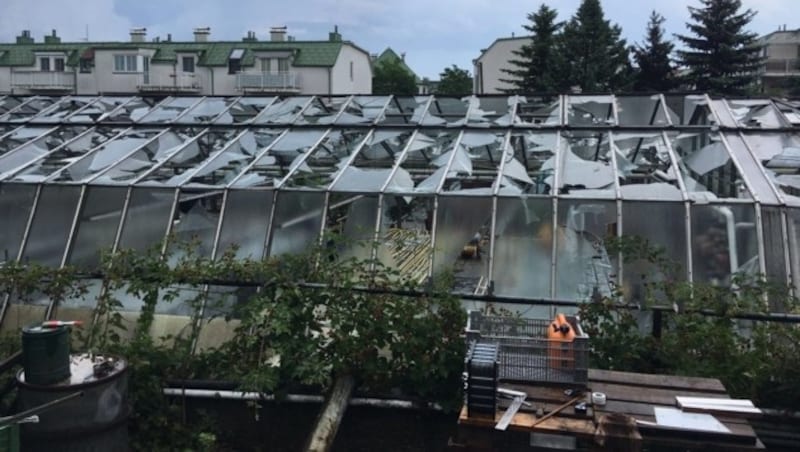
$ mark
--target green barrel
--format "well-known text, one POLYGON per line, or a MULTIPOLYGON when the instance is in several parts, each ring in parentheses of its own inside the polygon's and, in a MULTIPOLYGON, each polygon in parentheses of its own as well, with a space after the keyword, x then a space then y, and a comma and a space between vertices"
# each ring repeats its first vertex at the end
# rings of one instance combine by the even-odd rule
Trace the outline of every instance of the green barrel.
POLYGON ((23 328, 22 335, 22 359, 26 382, 33 385, 48 385, 60 382, 70 377, 70 329, 66 325, 54 328, 43 328, 37 325, 23 328))
POLYGON ((20 452, 19 426, 15 423, 14 423, 1 428, 0 429, 0 452, 20 452))

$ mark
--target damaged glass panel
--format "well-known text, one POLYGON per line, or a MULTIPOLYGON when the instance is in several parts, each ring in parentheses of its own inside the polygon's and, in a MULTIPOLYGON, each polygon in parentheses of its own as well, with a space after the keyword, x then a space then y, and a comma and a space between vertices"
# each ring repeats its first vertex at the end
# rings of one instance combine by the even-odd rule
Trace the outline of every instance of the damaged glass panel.
MULTIPOLYGON (((551 261, 553 246, 553 215, 552 200, 548 198, 523 196, 525 197, 498 197, 492 281, 494 282, 494 295, 527 298, 551 298, 551 261)), ((488 248, 484 251, 488 254, 488 248)))
POLYGON ((738 99, 736 100, 726 100, 728 106, 737 126, 751 128, 778 128, 786 125, 781 114, 775 107, 770 100, 764 99, 738 99))
POLYGON ((286 133, 272 144, 266 152, 261 153, 249 169, 232 183, 234 187, 272 187, 291 173, 296 168, 303 173, 305 168, 301 168, 307 153, 325 136, 326 130, 293 130, 286 133))
MULTIPOLYGON (((761 221, 763 229, 764 245, 764 257, 766 276, 768 280, 781 285, 787 284, 788 270, 786 266, 786 253, 788 244, 784 242, 783 225, 783 216, 780 207, 761 207, 761 221)), ((776 300, 772 300, 770 308, 773 312, 784 312, 788 306, 781 306, 775 305, 776 300)))
POLYGON ((510 150, 505 148, 506 140, 506 132, 465 131, 462 136, 457 147, 441 156, 443 163, 447 160, 451 161, 442 190, 446 192, 474 195, 491 195, 502 164, 503 172, 499 181, 502 193, 521 193, 523 187, 534 184, 523 167, 510 150))
POLYGON ((616 96, 619 125, 624 126, 660 126, 664 127, 669 125, 669 120, 662 105, 661 96, 656 94, 648 96, 616 96))
POLYGON ((727 286, 731 284, 731 276, 735 274, 754 276, 760 273, 758 259, 758 250, 755 221, 755 208, 751 205, 694 205, 691 212, 693 277, 694 281, 706 281, 714 285, 727 286))
MULTIPOLYGON (((349 166, 345 166, 349 158, 344 158, 340 161, 330 164, 330 173, 329 180, 333 180, 338 176, 338 181, 330 189, 337 191, 350 191, 379 192, 386 183, 394 166, 410 136, 412 132, 390 131, 377 131, 370 136, 367 142, 363 141, 365 135, 361 132, 354 139, 351 151, 364 143, 361 149, 349 166)), ((310 158, 309 163, 313 165, 313 161, 322 156, 319 149, 310 158)))
POLYGON ((127 192, 127 188, 115 187, 88 187, 76 227, 77 228, 68 258, 67 263, 85 269, 93 271, 99 267, 102 252, 111 250, 115 240, 127 192))
POLYGON ((467 113, 470 107, 470 98, 462 98, 464 99, 435 96, 426 114, 422 119, 421 124, 428 125, 440 125, 457 126, 464 125, 467 120, 467 113))
POLYGON ((389 100, 391 96, 355 96, 352 100, 340 114, 336 120, 336 124, 346 125, 349 124, 370 124, 381 118, 385 106, 389 100))
MULTIPOLYGON (((395 155, 401 144, 407 145, 407 151, 399 162, 399 166, 386 187, 386 192, 395 193, 434 193, 442 182, 447 170, 447 165, 456 141, 460 135, 459 131, 451 130, 426 130, 417 132, 409 145, 396 141, 393 147, 395 155)), ((389 132, 379 131, 374 135, 373 139, 387 137, 389 132)), ((465 153, 462 148, 458 156, 465 157, 465 153)), ((471 161, 462 163, 471 165, 471 161)), ((396 139, 401 135, 397 135, 392 139, 396 139)), ((405 136, 402 141, 406 141, 405 136)))
POLYGON ((27 225, 31 209, 35 198, 37 186, 26 184, 7 184, 0 184, 0 232, 0 263, 12 260, 16 260, 21 242, 27 225))
MULTIPOLYGON (((601 131, 569 131, 562 134, 561 143, 563 151, 558 169, 560 180, 559 194, 572 197, 615 198, 615 176, 608 133, 601 131)), ((550 164, 545 163, 545 169, 553 169, 554 160, 550 160, 550 164)))
MULTIPOLYGON (((41 127, 20 127, 0 138, 0 159, 5 158, 7 153, 17 150, 27 143, 29 146, 34 143, 39 143, 39 148, 44 141, 48 132, 52 133, 56 130, 55 128, 41 127)), ((0 172, 8 171, 11 166, 0 163, 0 172)))
POLYGON ((309 96, 302 97, 288 97, 277 100, 273 103, 261 111, 252 121, 253 124, 292 124, 312 98, 309 96))
POLYGON ((301 253, 314 246, 320 235, 325 193, 294 191, 278 191, 270 240, 269 255, 273 256, 288 253, 301 253))
POLYGON ((104 119, 112 112, 124 104, 131 101, 132 97, 116 97, 104 96, 99 98, 94 102, 66 118, 67 122, 96 122, 104 119))
POLYGON ((430 269, 433 249, 431 232, 434 214, 434 197, 385 195, 383 199, 379 228, 379 233, 377 247, 377 259, 389 268, 397 270, 401 275, 422 284, 427 279, 430 269))
POLYGON ((60 266, 65 250, 80 196, 82 188, 75 186, 49 185, 42 188, 25 248, 22 256, 23 260, 29 260, 46 266, 55 267, 60 266))
POLYGON ((274 97, 248 97, 239 98, 231 107, 231 108, 216 119, 215 124, 246 123, 254 119, 266 108, 277 99, 274 97))
POLYGON ((59 98, 41 97, 33 97, 5 115, 0 116, 0 121, 17 122, 25 122, 32 119, 60 100, 59 98))
POLYGON ((272 213, 272 206, 275 192, 270 190, 230 190, 227 197, 217 250, 217 258, 228 252, 232 252, 235 248, 235 256, 240 259, 248 258, 258 260, 265 254, 267 235, 272 213))
POLYGON ((427 112, 427 105, 430 97, 426 96, 404 97, 393 96, 392 100, 386 110, 384 116, 378 123, 387 126, 394 125, 423 124, 423 120, 427 112))
MULTIPOLYGON (((32 161, 24 167, 8 173, 4 176, 16 181, 29 182, 38 182, 80 160, 96 148, 113 139, 127 129, 124 128, 96 127, 88 133, 80 135, 44 154, 32 161)), ((85 165, 80 165, 75 170, 86 170, 85 165)))
POLYGON ((516 177, 506 177, 505 185, 513 184, 525 194, 536 194, 540 195, 551 194, 554 182, 554 169, 553 165, 557 147, 557 134, 553 132, 526 132, 521 131, 513 133, 510 139, 510 145, 516 163, 512 162, 504 172, 515 172, 516 177), (527 180, 522 177, 523 171, 527 176, 527 180))
POLYGON ((306 156, 297 157, 291 164, 292 171, 284 185, 288 187, 300 187, 312 189, 323 189, 327 187, 343 172, 337 184, 331 189, 345 191, 378 190, 380 186, 375 190, 375 177, 362 172, 357 166, 346 166, 353 153, 360 149, 367 135, 366 131, 356 130, 330 131, 321 142, 306 156))
POLYGON ((675 95, 665 94, 668 109, 673 125, 709 125, 716 124, 716 121, 704 95, 675 95))
POLYGON ((134 160, 138 162, 134 165, 129 162, 128 167, 144 165, 146 161, 146 155, 159 147, 159 142, 163 137, 174 135, 170 132, 161 133, 157 130, 131 129, 118 138, 108 141, 89 153, 69 164, 57 173, 50 176, 52 180, 62 182, 73 182, 86 181, 102 173, 107 169, 119 162, 134 160))
POLYGON ((668 146, 660 132, 645 133, 641 132, 627 132, 612 134, 618 176, 619 174, 621 198, 626 199, 679 200, 683 198, 678 181, 679 174, 670 158, 668 146))
POLYGON ((159 189, 133 188, 130 197, 129 203, 122 226, 122 233, 120 238, 119 249, 131 249, 141 252, 159 245, 163 242, 171 216, 175 195, 175 191, 171 189, 159 189))
POLYGON ((488 287, 488 255, 492 210, 492 197, 440 196, 436 216, 433 268, 434 275, 444 271, 453 270, 455 282, 454 292, 484 294, 488 287))
POLYGON ((198 139, 188 142, 187 146, 181 146, 176 152, 172 147, 166 159, 159 165, 138 180, 137 183, 156 186, 176 186, 186 183, 194 174, 197 169, 217 156, 219 152, 223 151, 241 130, 227 129, 219 129, 203 134, 198 139))
MULTIPOLYGON (((617 210, 614 202, 604 201, 581 201, 564 199, 558 201, 557 227, 555 232, 549 232, 556 241, 556 274, 555 291, 557 299, 579 300, 586 301, 594 294, 611 297, 617 274, 616 256, 610 256, 605 246, 605 238, 617 236, 617 210)), ((547 234, 547 227, 543 225, 543 234, 547 234)))
POLYGON ((223 190, 204 190, 182 189, 178 198, 175 214, 172 224, 169 253, 170 263, 177 263, 185 254, 184 247, 191 243, 192 250, 197 256, 206 257, 211 256, 222 204, 223 196, 223 190))
POLYGON ((378 206, 378 198, 375 194, 338 193, 334 192, 330 195, 325 227, 325 236, 328 241, 325 245, 330 253, 329 259, 347 259, 352 258, 363 260, 371 258, 373 248, 378 206))
POLYGON ((10 111, 15 109, 25 101, 29 100, 29 98, 16 96, 4 96, 0 101, 0 119, 3 119, 3 115, 4 115, 10 111))
POLYGON ((160 104, 155 108, 151 110, 145 115, 135 121, 141 123, 171 123, 193 106, 198 103, 200 99, 191 97, 177 97, 168 99, 160 104))
POLYGON ((719 134, 703 130, 695 132, 670 133, 669 137, 672 141, 672 147, 679 161, 679 168, 687 191, 693 200, 711 200, 719 198, 749 198, 750 195, 719 134))
POLYGON ((323 97, 315 96, 310 104, 303 109, 300 115, 294 123, 295 125, 322 124, 331 124, 335 121, 344 105, 348 101, 349 97, 344 96, 330 97, 323 97))
POLYGON ((524 125, 528 126, 533 125, 557 125, 561 124, 561 110, 558 96, 538 97, 527 97, 519 96, 518 101, 516 116, 513 122, 514 125, 524 125))
POLYGON ((100 120, 107 122, 117 122, 126 123, 135 122, 146 116, 155 106, 159 104, 160 99, 151 97, 135 97, 131 101, 126 103, 118 109, 114 109, 103 115, 100 120))
POLYGON ((229 124, 233 122, 233 118, 227 111, 230 106, 234 103, 237 98, 205 98, 174 121, 177 124, 209 123, 213 121, 218 124, 229 124), (228 118, 218 118, 222 121, 215 121, 224 111, 228 114, 228 118))
POLYGON ((71 96, 52 106, 45 111, 36 118, 36 122, 58 122, 67 120, 72 115, 76 112, 86 107, 96 100, 96 97, 82 96, 71 96))
POLYGON ((567 111, 567 123, 571 126, 593 126, 606 127, 616 125, 616 121, 614 114, 613 96, 568 96, 567 111))
POLYGON ((481 97, 473 96, 469 98, 470 110, 467 119, 468 124, 476 127, 489 126, 496 126, 507 127, 514 123, 514 106, 516 102, 516 97, 481 97))
POLYGON ((186 185, 192 187, 218 187, 225 186, 234 181, 237 176, 253 161, 259 156, 262 151, 270 146, 280 134, 280 130, 270 129, 248 129, 224 149, 214 152, 191 176, 186 185))
POLYGON ((786 200, 794 205, 800 204, 800 136, 788 134, 775 135, 759 134, 754 135, 748 134, 743 137, 762 166, 769 180, 783 195, 786 200))

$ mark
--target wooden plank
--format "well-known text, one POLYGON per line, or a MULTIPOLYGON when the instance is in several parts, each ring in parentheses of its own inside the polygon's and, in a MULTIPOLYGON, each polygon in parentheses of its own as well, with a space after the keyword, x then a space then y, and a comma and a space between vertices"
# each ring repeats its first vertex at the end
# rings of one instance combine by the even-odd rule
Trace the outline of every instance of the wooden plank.
POLYGON ((676 388, 726 394, 726 389, 718 379, 667 375, 645 374, 629 372, 614 371, 595 369, 589 369, 589 377, 590 387, 594 382, 603 383, 615 383, 624 384, 630 386, 640 386, 658 388, 676 388))
MULTIPOLYGON (((531 413, 518 412, 514 417, 509 425, 508 430, 517 431, 540 431, 546 433, 567 433, 586 438, 593 437, 595 430, 594 422, 590 419, 580 419, 568 418, 557 416, 544 420, 533 428, 530 427, 538 419, 536 415, 531 413)), ((468 417, 466 407, 463 407, 458 420, 459 425, 475 426, 488 428, 494 431, 494 427, 502 416, 503 412, 497 412, 494 418, 488 417, 468 417)))
POLYGON ((605 393, 608 400, 617 400, 648 403, 660 405, 664 405, 675 406, 675 396, 697 396, 701 395, 706 397, 729 398, 726 394, 695 392, 690 389, 663 389, 635 387, 619 384, 592 383, 592 391, 605 393))
MULTIPOLYGON (((603 414, 616 413, 621 413, 629 415, 637 419, 647 419, 653 417, 654 413, 653 409, 656 405, 644 403, 610 400, 603 406, 594 406, 598 417, 603 414)), ((748 420, 739 417, 715 416, 725 424, 731 423, 749 425, 748 420)))

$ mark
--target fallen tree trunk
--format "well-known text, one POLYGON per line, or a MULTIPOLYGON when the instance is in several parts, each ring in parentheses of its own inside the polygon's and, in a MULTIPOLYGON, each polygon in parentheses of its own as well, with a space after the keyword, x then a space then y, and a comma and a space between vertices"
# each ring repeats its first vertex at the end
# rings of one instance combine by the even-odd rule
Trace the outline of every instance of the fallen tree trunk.
POLYGON ((330 394, 326 400, 311 436, 305 449, 308 452, 326 452, 330 450, 337 433, 340 424, 350 400, 355 385, 353 376, 339 376, 335 382, 330 394))

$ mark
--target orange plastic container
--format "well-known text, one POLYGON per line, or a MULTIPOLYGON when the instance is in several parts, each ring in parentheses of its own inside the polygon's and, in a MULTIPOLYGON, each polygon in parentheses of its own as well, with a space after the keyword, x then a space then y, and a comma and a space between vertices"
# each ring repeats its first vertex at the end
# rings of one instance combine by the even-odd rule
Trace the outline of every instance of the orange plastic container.
POLYGON ((567 320, 565 314, 557 314, 556 318, 550 323, 547 334, 548 342, 548 365, 553 368, 564 369, 573 369, 575 360, 573 342, 575 338, 575 332, 573 327, 567 320))

